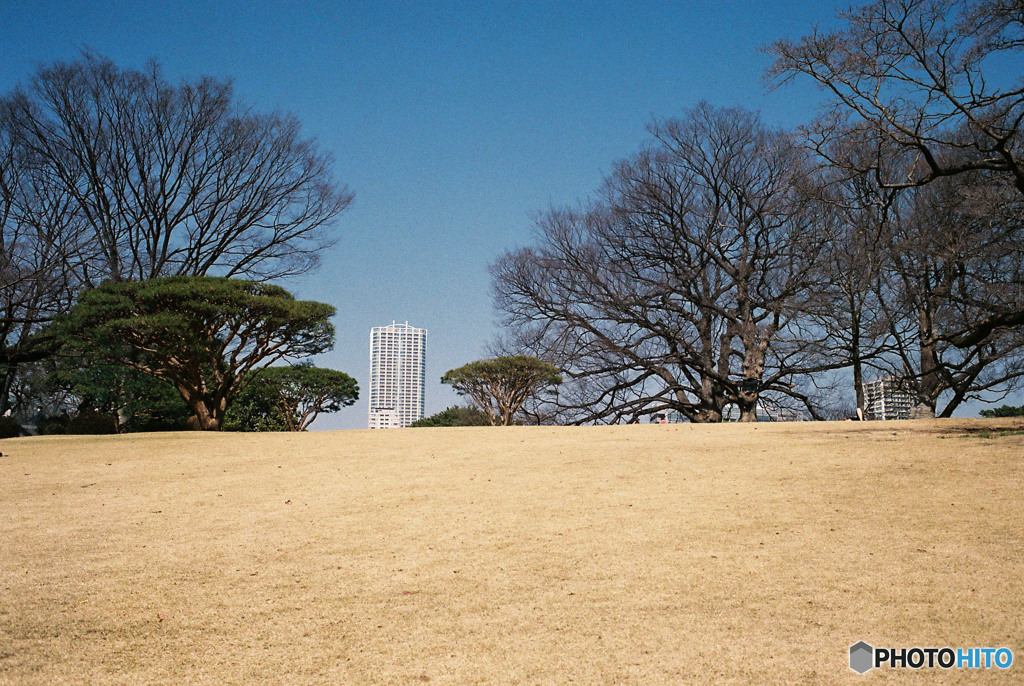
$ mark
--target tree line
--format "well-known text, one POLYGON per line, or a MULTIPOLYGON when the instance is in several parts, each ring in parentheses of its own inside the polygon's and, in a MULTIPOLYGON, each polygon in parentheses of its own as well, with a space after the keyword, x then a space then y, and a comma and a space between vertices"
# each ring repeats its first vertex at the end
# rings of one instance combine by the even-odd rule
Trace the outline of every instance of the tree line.
POLYGON ((770 45, 774 62, 768 74, 778 88, 793 79, 810 77, 822 87, 830 103, 815 120, 795 131, 778 130, 750 111, 699 104, 680 117, 653 122, 650 141, 639 153, 617 163, 589 203, 546 211, 536 223, 534 244, 502 255, 492 266, 494 296, 507 333, 496 347, 502 353, 532 353, 563 370, 565 382, 554 400, 535 401, 528 409, 538 421, 617 423, 672 410, 695 422, 720 422, 727 407, 736 406, 741 421, 755 420, 758 406, 801 410, 818 419, 836 416, 838 374, 852 377, 857 407, 864 409, 862 382, 870 375, 895 375, 913 391, 916 416, 949 416, 968 399, 995 399, 1019 387, 1024 371, 1024 181, 1018 132, 1024 113, 1024 82, 1001 63, 1024 48, 1024 13, 1011 1, 883 0, 842 13, 842 28, 770 45))
MULTIPOLYGON (((880 0, 841 14, 840 28, 770 45, 772 86, 807 77, 822 87, 828 103, 814 120, 792 132, 772 127, 753 112, 704 104, 650 125, 650 140, 637 154, 616 163, 591 200, 579 206, 552 209, 538 218, 534 245, 502 254, 491 267, 495 299, 507 335, 495 345, 495 358, 449 372, 444 381, 475 400, 489 423, 630 421, 671 411, 697 422, 719 422, 730 407, 751 422, 760 408, 800 409, 816 419, 845 414, 839 380, 850 377, 857 407, 863 409, 862 381, 874 375, 893 375, 914 391, 916 416, 948 416, 971 399, 994 399, 1018 388, 1024 373, 1024 181, 1018 132, 1024 115, 1024 81, 1006 68, 1024 47, 1024 13, 1012 0, 880 0)), ((115 427, 187 421, 195 428, 252 427, 304 428, 318 412, 352 403, 358 391, 353 380, 299 366, 273 371, 331 348, 330 305, 297 300, 270 281, 307 272, 333 240, 333 226, 353 195, 332 177, 331 160, 289 115, 257 113, 235 98, 229 81, 207 78, 171 83, 155 63, 137 71, 87 51, 75 60, 45 66, 0 101, 0 414, 29 414, 36 402, 114 417, 115 427)))

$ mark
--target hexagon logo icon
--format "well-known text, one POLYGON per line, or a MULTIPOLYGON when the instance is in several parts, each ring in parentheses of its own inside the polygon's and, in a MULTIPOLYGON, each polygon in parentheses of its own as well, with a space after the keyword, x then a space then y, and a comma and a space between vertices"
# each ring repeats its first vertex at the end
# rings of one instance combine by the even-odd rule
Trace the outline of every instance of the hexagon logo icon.
POLYGON ((849 653, 849 667, 861 675, 873 668, 873 647, 862 640, 850 646, 849 653))

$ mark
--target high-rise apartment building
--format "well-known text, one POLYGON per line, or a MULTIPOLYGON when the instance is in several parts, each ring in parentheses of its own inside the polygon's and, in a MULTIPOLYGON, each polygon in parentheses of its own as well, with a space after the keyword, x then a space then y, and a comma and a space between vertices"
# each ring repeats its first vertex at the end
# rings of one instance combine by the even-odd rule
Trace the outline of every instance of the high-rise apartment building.
POLYGON ((915 404, 914 395, 906 382, 893 376, 887 376, 862 384, 865 402, 865 420, 904 420, 910 418, 915 404))
POLYGON ((372 327, 370 342, 369 423, 369 429, 405 427, 424 416, 425 358, 427 330, 393 322, 390 326, 372 327))

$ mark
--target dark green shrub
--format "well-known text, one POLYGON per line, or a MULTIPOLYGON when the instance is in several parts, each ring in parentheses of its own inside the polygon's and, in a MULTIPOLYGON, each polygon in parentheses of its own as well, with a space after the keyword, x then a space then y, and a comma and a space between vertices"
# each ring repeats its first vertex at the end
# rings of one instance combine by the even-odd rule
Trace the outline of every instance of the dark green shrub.
POLYGON ((487 415, 482 411, 474 407, 454 406, 414 422, 409 426, 418 428, 464 426, 490 426, 487 415))
POLYGON ((112 417, 97 412, 87 411, 82 413, 67 422, 66 429, 66 433, 71 434, 113 434, 117 432, 116 421, 112 417))
POLYGON ((25 430, 12 417, 0 417, 0 439, 7 438, 18 437, 26 434, 25 430))
POLYGON ((993 409, 984 409, 979 412, 981 417, 990 418, 1024 417, 1024 406, 1017 406, 1004 405, 993 409))
MULTIPOLYGON (((53 387, 62 389, 77 397, 79 416, 87 414, 121 418, 120 432, 184 430, 191 412, 175 388, 166 382, 122 366, 103 363, 89 358, 67 358, 62 359, 59 368, 49 376, 48 381, 53 387)), ((89 429, 94 423, 89 419, 85 428, 89 429)))
POLYGON ((65 415, 46 418, 37 425, 36 430, 39 435, 55 435, 68 433, 67 429, 69 418, 65 415))

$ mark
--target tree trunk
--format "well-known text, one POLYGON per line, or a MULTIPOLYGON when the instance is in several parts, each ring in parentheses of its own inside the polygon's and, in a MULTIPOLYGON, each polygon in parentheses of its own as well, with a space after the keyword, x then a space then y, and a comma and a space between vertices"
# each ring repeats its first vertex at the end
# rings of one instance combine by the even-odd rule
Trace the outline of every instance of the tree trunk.
POLYGON ((722 423, 722 410, 712 407, 702 407, 693 418, 694 423, 722 423))
POLYGON ((206 399, 202 393, 196 390, 179 387, 179 391, 188 406, 192 410, 193 414, 188 423, 193 430, 206 431, 216 431, 220 429, 223 418, 223 411, 217 412, 217 407, 212 411, 207 404, 206 399))
POLYGON ((856 400, 857 415, 859 419, 863 418, 866 407, 863 385, 863 363, 860 351, 860 318, 855 312, 851 320, 851 336, 850 347, 853 376, 853 380, 856 400))
POLYGON ((919 395, 915 404, 910 413, 910 419, 924 419, 935 418, 936 414, 936 405, 935 401, 919 395))
POLYGON ((758 393, 751 393, 741 392, 736 403, 740 410, 739 422, 757 422, 757 411, 756 413, 758 393))
POLYGON ((221 420, 214 415, 210 413, 204 404, 200 403, 198 408, 194 409, 195 424, 197 429, 203 431, 216 431, 220 429, 221 424, 221 420))
POLYGON ((932 319, 929 311, 923 310, 919 315, 921 338, 919 359, 920 363, 920 377, 917 384, 917 397, 915 405, 912 409, 910 415, 911 419, 918 419, 935 418, 937 401, 942 389, 942 384, 939 375, 939 363, 935 340, 933 336, 932 319))
POLYGON ((866 402, 863 387, 863 375, 862 362, 858 355, 854 357, 853 364, 853 380, 855 388, 856 400, 857 416, 862 419, 866 410, 866 402))
POLYGON ((5 413, 10 407, 10 401, 9 394, 17 369, 16 363, 7 365, 0 383, 0 414, 5 413))
POLYGON ((938 366, 935 360, 935 344, 927 346, 921 346, 921 377, 918 381, 918 391, 915 403, 910 411, 910 419, 935 419, 935 407, 942 389, 939 379, 938 366))
POLYGON ((757 422, 756 412, 762 376, 764 372, 767 341, 771 334, 771 325, 761 332, 752 317, 752 306, 747 296, 746 283, 738 291, 737 298, 740 302, 740 310, 743 322, 736 328, 744 350, 742 369, 743 377, 736 394, 736 403, 740 411, 739 422, 757 422))
POLYGON ((962 398, 955 398, 945 406, 942 412, 936 415, 940 418, 951 418, 953 413, 958 406, 961 402, 962 398))
POLYGON ((725 396, 719 383, 713 379, 706 376, 701 380, 701 389, 698 409, 693 421, 697 423, 721 423, 725 402, 725 396))

